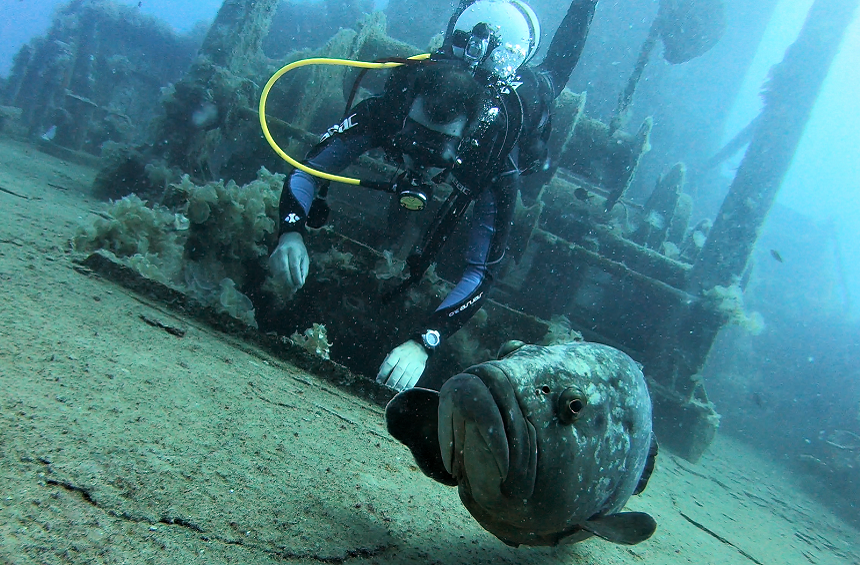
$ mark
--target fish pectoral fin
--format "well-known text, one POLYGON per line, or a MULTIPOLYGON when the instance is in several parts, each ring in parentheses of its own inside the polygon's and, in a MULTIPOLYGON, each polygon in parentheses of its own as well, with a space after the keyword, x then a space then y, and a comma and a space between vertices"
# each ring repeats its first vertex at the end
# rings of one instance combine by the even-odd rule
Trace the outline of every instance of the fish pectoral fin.
POLYGON ((637 544, 649 538, 656 529, 656 522, 650 515, 640 512, 621 512, 613 514, 595 517, 582 524, 582 528, 603 539, 615 543, 629 545, 637 544))
POLYGON ((447 486, 457 486, 457 481, 445 468, 440 450, 437 432, 439 394, 435 391, 416 387, 399 393, 386 406, 386 417, 387 429, 392 436, 409 448, 418 467, 429 477, 447 486))
POLYGON ((656 435, 652 432, 651 437, 651 441, 647 457, 645 466, 633 494, 638 495, 645 490, 646 487, 654 469, 658 452, 658 444, 656 439, 656 435))

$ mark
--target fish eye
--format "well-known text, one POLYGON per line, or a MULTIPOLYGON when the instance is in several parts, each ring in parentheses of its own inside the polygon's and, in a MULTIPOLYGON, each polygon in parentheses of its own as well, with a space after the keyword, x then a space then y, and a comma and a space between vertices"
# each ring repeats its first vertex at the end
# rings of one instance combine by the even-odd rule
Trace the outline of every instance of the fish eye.
POLYGON ((560 395, 558 401, 558 415, 560 420, 566 424, 570 424, 576 421, 580 416, 587 403, 585 397, 579 390, 572 388, 567 388, 560 395))

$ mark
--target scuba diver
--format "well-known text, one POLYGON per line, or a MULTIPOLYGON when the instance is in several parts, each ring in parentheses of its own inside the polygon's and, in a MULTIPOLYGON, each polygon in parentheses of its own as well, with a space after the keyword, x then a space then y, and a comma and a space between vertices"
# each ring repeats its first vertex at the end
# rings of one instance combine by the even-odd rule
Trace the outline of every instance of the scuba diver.
MULTIPOLYGON (((548 169, 547 142, 550 134, 552 102, 562 91, 581 54, 598 0, 574 0, 552 41, 545 59, 537 66, 525 65, 537 50, 541 31, 534 11, 521 0, 463 0, 449 21, 442 46, 427 59, 397 66, 389 76, 382 94, 365 99, 348 112, 343 121, 329 129, 301 163, 317 171, 339 172, 368 150, 380 147, 404 169, 392 189, 404 209, 419 210, 430 200, 434 184, 446 182, 453 190, 433 219, 420 245, 407 259, 409 275, 401 289, 421 279, 469 206, 474 201, 463 275, 450 293, 406 341, 389 352, 379 369, 377 380, 398 391, 414 387, 424 371, 428 357, 448 337, 461 328, 482 305, 505 252, 521 176, 548 169)), ((303 241, 309 227, 322 227, 328 207, 318 202, 327 190, 326 182, 297 168, 288 176, 281 196, 279 243, 269 259, 270 272, 295 290, 304 286, 310 261, 303 241)))

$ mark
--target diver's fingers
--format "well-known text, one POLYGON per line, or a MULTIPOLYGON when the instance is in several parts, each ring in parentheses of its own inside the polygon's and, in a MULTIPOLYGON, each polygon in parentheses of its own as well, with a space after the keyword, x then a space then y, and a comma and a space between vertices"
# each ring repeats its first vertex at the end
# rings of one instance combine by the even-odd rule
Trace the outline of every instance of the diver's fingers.
POLYGON ((276 279, 284 283, 291 288, 296 289, 292 279, 287 254, 277 249, 271 256, 269 262, 269 267, 272 274, 276 279))
POLYGON ((392 371, 386 383, 390 387, 398 391, 403 390, 403 385, 404 377, 406 374, 406 370, 408 366, 408 360, 404 359, 401 357, 392 371))
POLYGON ((388 380, 388 385, 396 390, 401 391, 406 390, 413 387, 418 380, 425 365, 413 356, 407 354, 401 357, 398 361, 388 380))
POLYGON ((305 284, 309 270, 309 257, 306 251, 302 254, 301 267, 300 274, 301 272, 301 278, 300 283, 302 287, 305 284))
POLYGON ((412 359, 405 368, 401 381, 397 384, 400 386, 399 390, 405 390, 414 387, 424 370, 424 364, 417 359, 412 359))
POLYGON ((270 271, 272 275, 279 278, 283 276, 284 270, 284 265, 282 257, 277 248, 270 256, 268 260, 268 266, 270 271))
POLYGON ((388 384, 387 381, 399 359, 399 354, 395 351, 391 351, 386 357, 381 366, 377 376, 377 382, 388 384))
POLYGON ((306 252, 303 247, 290 247, 287 252, 289 268, 287 269, 288 275, 288 280, 293 288, 301 288, 305 281, 308 270, 308 257, 306 252))
POLYGON ((385 385, 400 391, 413 387, 419 379, 425 368, 428 355, 422 346, 413 340, 408 340, 391 351, 384 361, 377 376, 377 382, 384 382, 385 385))

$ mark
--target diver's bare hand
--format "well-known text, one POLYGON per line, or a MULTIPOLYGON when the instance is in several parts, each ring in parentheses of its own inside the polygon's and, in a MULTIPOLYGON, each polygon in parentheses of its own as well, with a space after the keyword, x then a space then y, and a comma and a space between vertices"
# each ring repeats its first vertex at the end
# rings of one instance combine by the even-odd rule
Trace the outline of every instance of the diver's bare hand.
POLYGON ((381 365, 376 381, 396 390, 401 391, 414 387, 423 373, 429 356, 422 345, 413 340, 409 340, 393 349, 387 356, 381 365))
POLYGON ((301 234, 296 232, 284 233, 280 238, 278 245, 269 258, 268 265, 272 275, 286 284, 292 289, 297 290, 303 286, 307 278, 309 267, 309 257, 301 234))

